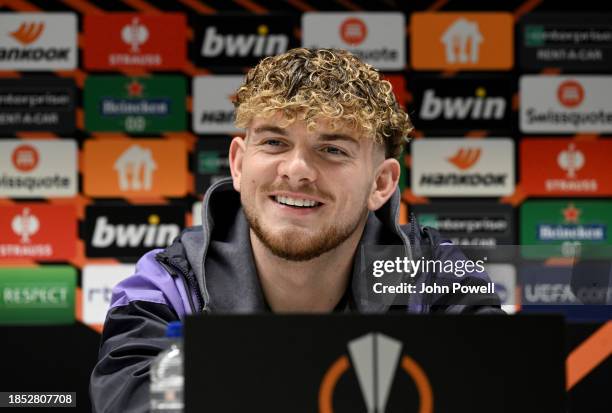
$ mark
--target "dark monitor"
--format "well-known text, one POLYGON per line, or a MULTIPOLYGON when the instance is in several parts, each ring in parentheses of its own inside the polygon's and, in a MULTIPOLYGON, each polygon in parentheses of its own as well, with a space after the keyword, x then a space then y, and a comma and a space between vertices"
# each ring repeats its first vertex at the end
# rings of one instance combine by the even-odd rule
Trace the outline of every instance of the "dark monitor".
POLYGON ((562 317, 542 315, 516 316, 448 316, 331 314, 327 315, 237 315, 188 317, 185 326, 185 388, 186 412, 268 412, 349 413, 512 412, 565 412, 564 324, 562 317))

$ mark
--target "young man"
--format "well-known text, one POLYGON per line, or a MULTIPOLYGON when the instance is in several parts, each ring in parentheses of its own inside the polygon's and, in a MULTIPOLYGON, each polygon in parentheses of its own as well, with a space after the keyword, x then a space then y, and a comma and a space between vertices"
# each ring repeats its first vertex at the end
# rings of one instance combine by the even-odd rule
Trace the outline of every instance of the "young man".
MULTIPOLYGON (((169 248, 149 252, 138 262, 135 274, 115 287, 103 334, 99 362, 92 375, 91 392, 95 411, 146 411, 148 407, 148 370, 150 362, 165 345, 164 334, 167 323, 193 313, 263 312, 318 312, 347 311, 383 313, 392 309, 407 312, 499 312, 498 306, 469 306, 444 300, 429 304, 417 298, 404 306, 394 306, 369 300, 357 266, 363 245, 400 245, 413 252, 424 244, 434 258, 456 260, 464 258, 459 249, 438 247, 442 242, 432 229, 421 230, 415 222, 403 227, 398 225, 400 165, 397 160, 405 139, 412 129, 408 115, 397 104, 389 84, 371 67, 345 51, 294 49, 282 55, 267 58, 249 72, 236 97, 236 124, 246 129, 246 136, 233 138, 229 154, 232 177, 214 184, 204 196, 202 226, 188 229, 169 248)), ((462 282, 473 283, 476 278, 468 274, 462 282)), ((484 273, 478 281, 487 280, 484 273)))

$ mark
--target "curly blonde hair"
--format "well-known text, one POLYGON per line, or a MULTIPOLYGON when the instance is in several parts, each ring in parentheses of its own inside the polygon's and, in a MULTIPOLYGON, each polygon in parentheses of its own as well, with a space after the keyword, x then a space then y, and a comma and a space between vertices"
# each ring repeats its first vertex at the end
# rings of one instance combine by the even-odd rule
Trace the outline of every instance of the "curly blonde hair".
POLYGON ((400 107, 394 96, 390 82, 382 79, 380 73, 369 64, 364 63, 348 51, 333 49, 315 49, 297 48, 277 56, 267 57, 248 72, 244 83, 238 90, 233 101, 236 111, 236 126, 245 129, 256 115, 267 117, 281 111, 288 125, 299 116, 306 121, 310 131, 315 127, 317 117, 322 116, 331 119, 331 127, 347 126, 373 137, 374 141, 385 146, 385 156, 396 158, 400 155, 404 142, 413 128, 409 116, 400 107))

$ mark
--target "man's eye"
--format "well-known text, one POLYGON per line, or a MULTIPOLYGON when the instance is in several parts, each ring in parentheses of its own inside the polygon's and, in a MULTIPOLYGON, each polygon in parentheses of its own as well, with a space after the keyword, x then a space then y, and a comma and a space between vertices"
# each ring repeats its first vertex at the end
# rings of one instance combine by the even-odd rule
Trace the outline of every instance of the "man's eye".
POLYGON ((346 152, 336 147, 325 147, 324 146, 323 151, 329 154, 336 155, 346 156, 347 154, 346 152))
POLYGON ((283 145, 283 142, 279 141, 281 140, 272 139, 268 139, 263 142, 265 144, 263 145, 275 146, 279 146, 283 145))

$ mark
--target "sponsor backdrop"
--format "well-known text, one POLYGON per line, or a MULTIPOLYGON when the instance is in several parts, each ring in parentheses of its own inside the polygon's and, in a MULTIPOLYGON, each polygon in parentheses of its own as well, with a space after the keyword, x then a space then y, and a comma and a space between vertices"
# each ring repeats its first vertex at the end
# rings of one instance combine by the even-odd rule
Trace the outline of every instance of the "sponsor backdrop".
MULTIPOLYGON (((77 391, 78 411, 90 411, 86 381, 96 359, 98 340, 113 285, 132 273, 138 256, 153 248, 163 248, 186 226, 201 223, 201 198, 208 186, 229 173, 227 151, 234 129, 231 99, 247 68, 266 56, 281 53, 295 46, 346 48, 383 72, 417 128, 401 159, 402 224, 414 219, 440 230, 449 240, 462 245, 542 245, 548 247, 526 254, 526 268, 500 263, 491 268, 491 276, 501 284, 508 312, 521 311, 519 296, 524 305, 542 302, 564 305, 569 286, 560 279, 548 282, 545 277, 580 245, 609 245, 612 222, 612 25, 612 13, 593 0, 567 6, 550 0, 473 1, 257 0, 112 0, 8 0, 0 1, 0 332, 6 354, 15 353, 4 367, 13 374, 0 380, 0 391, 77 391), (535 272, 544 278, 519 291, 521 277, 531 281, 535 272)), ((583 378, 568 383, 570 411, 607 411, 603 386, 611 362, 591 364, 583 378)), ((573 373, 572 350, 588 352, 589 338, 611 314, 581 310, 568 315, 568 373, 573 373)))

